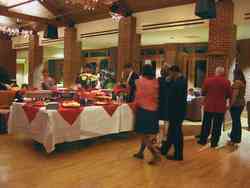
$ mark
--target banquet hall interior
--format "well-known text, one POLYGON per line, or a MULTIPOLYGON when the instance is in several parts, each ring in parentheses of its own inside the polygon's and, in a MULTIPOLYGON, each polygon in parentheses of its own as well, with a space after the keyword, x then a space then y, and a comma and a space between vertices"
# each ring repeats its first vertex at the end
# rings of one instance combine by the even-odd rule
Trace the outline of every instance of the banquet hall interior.
MULTIPOLYGON (((0 0, 0 175, 0 188, 149 188, 166 188, 170 187, 191 188, 201 187, 222 188, 250 187, 250 181, 248 177, 250 170, 250 100, 250 68, 250 0, 245 0, 0 0), (164 65, 178 65, 187 82, 188 91, 193 91, 193 96, 188 98, 186 117, 182 126, 184 137, 184 161, 170 161, 162 157, 160 165, 150 166, 144 161, 134 159, 133 154, 137 151, 140 137, 134 132, 136 105, 128 99, 126 84, 127 80, 131 75, 126 75, 126 66, 140 75, 145 64, 152 65, 156 78, 161 77, 161 70, 164 65), (227 144, 232 122, 229 111, 226 113, 219 145, 215 150, 196 143, 201 130, 203 117, 202 87, 205 79, 213 75, 218 66, 224 67, 226 78, 233 82, 233 72, 237 64, 246 77, 246 105, 241 117, 242 129, 242 141, 236 148, 227 144)), ((161 130, 163 122, 159 121, 161 130)), ((145 159, 151 158, 147 153, 145 159)))

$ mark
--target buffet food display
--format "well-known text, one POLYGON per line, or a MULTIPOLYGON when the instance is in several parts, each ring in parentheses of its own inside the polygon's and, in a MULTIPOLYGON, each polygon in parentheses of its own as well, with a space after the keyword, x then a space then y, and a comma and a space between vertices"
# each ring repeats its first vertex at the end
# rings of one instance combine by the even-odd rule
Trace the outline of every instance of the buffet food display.
POLYGON ((133 104, 128 104, 123 101, 116 101, 111 90, 83 90, 77 91, 64 89, 64 90, 51 91, 47 92, 42 91, 39 95, 39 91, 30 97, 25 96, 22 101, 14 102, 11 108, 8 126, 8 130, 10 134, 19 133, 19 132, 28 134, 31 138, 44 145, 45 149, 49 153, 55 149, 55 145, 60 143, 88 139, 110 134, 116 134, 122 132, 133 131, 134 113, 135 108, 133 104))

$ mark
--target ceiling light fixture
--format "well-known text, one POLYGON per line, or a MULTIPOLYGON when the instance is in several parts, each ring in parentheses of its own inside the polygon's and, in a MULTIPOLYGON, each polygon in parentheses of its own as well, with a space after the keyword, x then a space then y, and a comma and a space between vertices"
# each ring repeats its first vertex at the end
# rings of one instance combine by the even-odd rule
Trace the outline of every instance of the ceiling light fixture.
POLYGON ((79 5, 85 10, 93 11, 96 8, 97 4, 102 0, 67 0, 64 2, 68 5, 79 5))
POLYGON ((24 29, 22 26, 22 20, 18 18, 17 18, 16 22, 16 26, 10 26, 0 25, 0 32, 4 34, 9 36, 10 37, 21 36, 28 37, 29 35, 33 35, 33 30, 24 29))

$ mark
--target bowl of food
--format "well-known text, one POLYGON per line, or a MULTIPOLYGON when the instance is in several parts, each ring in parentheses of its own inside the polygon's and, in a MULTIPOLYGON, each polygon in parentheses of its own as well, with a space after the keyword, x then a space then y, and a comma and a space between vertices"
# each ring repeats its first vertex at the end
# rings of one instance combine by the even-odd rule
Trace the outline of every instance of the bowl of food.
POLYGON ((80 107, 80 103, 75 101, 65 101, 62 103, 62 107, 67 108, 79 108, 80 107))

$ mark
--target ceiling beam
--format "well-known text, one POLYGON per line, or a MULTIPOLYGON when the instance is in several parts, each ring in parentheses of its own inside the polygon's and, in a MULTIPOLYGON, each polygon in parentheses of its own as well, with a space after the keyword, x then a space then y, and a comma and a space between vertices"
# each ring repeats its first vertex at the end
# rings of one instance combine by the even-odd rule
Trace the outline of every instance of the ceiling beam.
POLYGON ((135 1, 129 0, 125 0, 130 8, 131 8, 134 13, 139 12, 149 11, 152 10, 164 8, 177 6, 182 5, 191 4, 196 2, 196 0, 162 0, 157 2, 159 3, 154 3, 154 1, 137 1, 136 6, 134 2, 135 1))
POLYGON ((58 10, 56 4, 57 3, 53 0, 38 0, 41 5, 49 11, 55 16, 57 16, 61 14, 61 11, 58 10))
MULTIPOLYGON (((119 0, 122 2, 126 3, 129 8, 135 13, 153 10, 170 7, 195 3, 197 1, 195 0, 160 0, 156 1, 152 0, 144 1, 124 0, 119 0)), ((113 2, 118 1, 116 0, 105 0, 105 1, 101 3, 100 8, 104 10, 100 11, 102 13, 97 13, 95 9, 95 13, 94 16, 91 12, 83 13, 72 13, 71 15, 77 23, 83 23, 96 20, 108 18, 110 17, 109 13, 109 9, 113 2)))
POLYGON ((65 25, 62 22, 54 20, 52 20, 40 17, 28 15, 12 11, 8 10, 8 7, 0 6, 0 15, 8 17, 17 18, 28 21, 39 22, 37 23, 47 24, 51 24, 59 26, 65 25))
POLYGON ((9 6, 8 5, 8 9, 14 8, 22 5, 27 4, 36 0, 27 0, 27 1, 16 4, 9 6))

